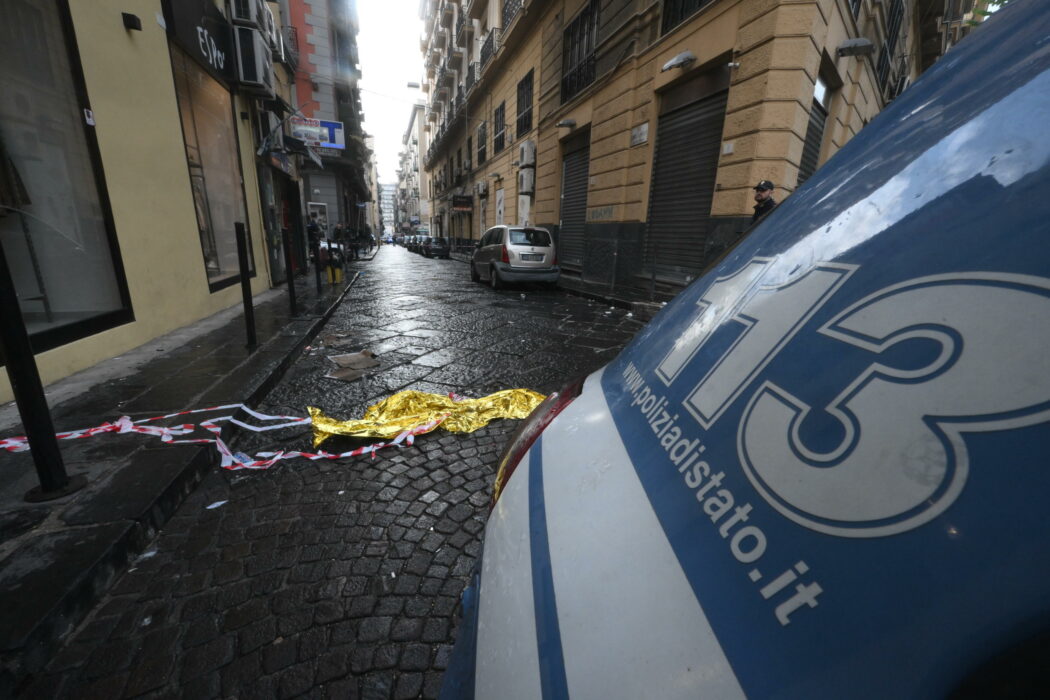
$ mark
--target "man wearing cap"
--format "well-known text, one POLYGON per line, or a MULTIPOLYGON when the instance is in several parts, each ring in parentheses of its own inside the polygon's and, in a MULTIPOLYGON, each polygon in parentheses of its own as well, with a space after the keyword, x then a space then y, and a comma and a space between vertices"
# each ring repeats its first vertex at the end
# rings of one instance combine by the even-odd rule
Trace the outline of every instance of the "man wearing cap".
POLYGON ((753 188, 755 192, 754 197, 756 204, 754 207, 754 214, 751 221, 752 226, 756 223, 764 216, 774 209, 777 203, 772 196, 774 186, 772 182, 767 180, 762 180, 753 188))

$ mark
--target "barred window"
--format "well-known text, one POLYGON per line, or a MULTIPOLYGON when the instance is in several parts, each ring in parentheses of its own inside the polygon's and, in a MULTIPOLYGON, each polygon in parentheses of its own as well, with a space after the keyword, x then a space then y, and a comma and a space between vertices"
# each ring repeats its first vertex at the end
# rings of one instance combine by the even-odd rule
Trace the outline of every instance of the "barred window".
POLYGON ((901 32, 905 11, 904 0, 894 0, 889 10, 886 25, 886 38, 881 48, 880 55, 876 67, 876 74, 881 88, 885 89, 890 74, 890 70, 897 43, 901 32))
POLYGON ((494 137, 493 152, 496 154, 502 151, 505 145, 505 102, 501 102, 494 112, 494 137))
POLYGON ((478 126, 477 135, 477 163, 479 166, 485 162, 487 158, 486 148, 487 144, 487 122, 483 122, 478 126))
POLYGON ((664 4, 662 20, 662 33, 665 34, 672 30, 692 15, 711 2, 711 0, 665 0, 664 4))
POLYGON ((592 0, 566 28, 563 37, 563 48, 561 98, 562 103, 569 100, 593 82, 595 78, 595 55, 598 31, 598 4, 596 0, 592 0))
POLYGON ((526 76, 518 83, 517 90, 517 127, 516 134, 519 139, 532 129, 533 89, 533 72, 531 69, 526 76))

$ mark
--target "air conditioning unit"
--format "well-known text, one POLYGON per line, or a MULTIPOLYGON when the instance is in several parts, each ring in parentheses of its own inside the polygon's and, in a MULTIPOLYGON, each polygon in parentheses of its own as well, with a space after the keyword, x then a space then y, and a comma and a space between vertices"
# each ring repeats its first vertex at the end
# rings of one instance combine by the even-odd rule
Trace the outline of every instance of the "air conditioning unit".
POLYGON ((252 93, 270 98, 274 98, 274 73, 270 49, 260 30, 238 25, 234 30, 237 56, 238 78, 240 85, 252 93))
POLYGON ((229 9, 230 19, 234 24, 259 28, 265 28, 265 23, 264 15, 268 12, 263 0, 230 0, 229 5, 229 9))
POLYGON ((471 160, 467 159, 463 161, 463 168, 464 172, 469 172, 471 169, 471 160))
POLYGON ((518 181, 518 195, 530 195, 534 193, 535 187, 535 172, 533 168, 527 168, 518 171, 517 179, 518 181))
POLYGON ((531 140, 525 140, 519 144, 519 154, 518 163, 520 168, 526 168, 535 167, 536 155, 536 149, 535 142, 531 140))
POLYGON ((486 197, 488 193, 487 181, 479 181, 475 183, 475 190, 476 194, 480 197, 486 197))
POLYGON ((263 5, 261 17, 264 25, 262 29, 271 48, 276 51, 281 44, 281 40, 273 13, 268 6, 263 5))

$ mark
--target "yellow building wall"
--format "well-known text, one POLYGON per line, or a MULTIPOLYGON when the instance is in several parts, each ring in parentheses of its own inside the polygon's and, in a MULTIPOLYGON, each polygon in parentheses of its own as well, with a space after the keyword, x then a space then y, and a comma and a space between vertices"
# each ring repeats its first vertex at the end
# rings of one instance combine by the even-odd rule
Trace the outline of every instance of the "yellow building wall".
MULTIPOLYGON (((95 129, 119 248, 134 313, 135 321, 42 353, 36 359, 42 380, 46 385, 240 302, 239 284, 210 294, 200 245, 165 30, 155 21, 162 8, 157 0, 95 0, 69 3, 87 90, 96 123, 95 129), (121 12, 131 12, 142 18, 143 31, 127 31, 120 20, 121 12)), ((268 288, 267 263, 250 125, 236 118, 246 200, 256 273, 251 283, 256 294, 268 288)), ((11 401, 12 393, 5 373, 0 383, 0 401, 11 401)), ((235 114, 248 110, 244 97, 234 100, 235 114)))

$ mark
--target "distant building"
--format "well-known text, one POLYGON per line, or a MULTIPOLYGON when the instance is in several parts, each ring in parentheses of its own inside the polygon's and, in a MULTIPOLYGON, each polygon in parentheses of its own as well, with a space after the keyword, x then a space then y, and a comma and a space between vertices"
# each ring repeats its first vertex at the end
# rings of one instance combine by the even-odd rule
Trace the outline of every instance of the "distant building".
POLYGON ((397 184, 380 184, 380 195, 382 210, 382 222, 384 234, 395 232, 395 215, 397 195, 397 184))
POLYGON ((429 213, 429 193, 425 179, 420 176, 420 152, 425 149, 426 133, 424 125, 425 104, 415 104, 412 109, 408 126, 402 138, 402 149, 399 155, 396 225, 396 232, 402 235, 420 232, 429 233, 428 219, 429 213))

